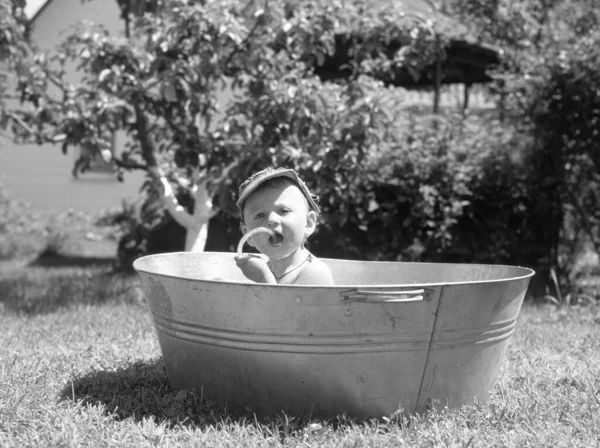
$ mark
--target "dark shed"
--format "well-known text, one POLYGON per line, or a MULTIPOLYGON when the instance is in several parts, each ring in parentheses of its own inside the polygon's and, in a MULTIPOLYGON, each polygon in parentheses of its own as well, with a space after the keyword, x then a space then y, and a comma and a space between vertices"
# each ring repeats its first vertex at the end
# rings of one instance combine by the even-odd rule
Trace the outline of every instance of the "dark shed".
MULTIPOLYGON (((434 89, 434 112, 439 109, 439 92, 442 84, 465 84, 465 108, 468 102, 468 90, 471 85, 485 83, 492 81, 487 71, 500 63, 500 54, 497 49, 477 41, 469 32, 467 27, 454 18, 446 15, 439 11, 427 0, 371 0, 363 3, 376 12, 391 6, 404 10, 407 15, 430 21, 441 42, 446 40, 445 57, 441 57, 437 62, 426 68, 416 78, 405 69, 398 69, 394 75, 382 80, 388 84, 410 89, 434 89)), ((349 45, 345 36, 339 36, 336 40, 336 52, 333 56, 325 58, 324 63, 316 67, 314 72, 324 79, 346 78, 351 73, 347 67, 349 61, 348 50, 349 45)), ((390 47, 390 53, 400 48, 400 43, 391 42, 390 47)), ((350 3, 355 0, 344 0, 350 3)))

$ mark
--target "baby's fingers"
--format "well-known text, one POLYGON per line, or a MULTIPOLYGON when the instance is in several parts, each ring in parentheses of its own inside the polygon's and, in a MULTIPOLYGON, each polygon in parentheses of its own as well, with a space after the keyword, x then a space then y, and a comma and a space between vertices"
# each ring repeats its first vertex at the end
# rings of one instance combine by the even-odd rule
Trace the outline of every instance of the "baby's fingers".
POLYGON ((244 265, 245 264, 249 261, 250 257, 249 255, 240 255, 242 256, 235 255, 234 258, 235 261, 238 266, 244 265))

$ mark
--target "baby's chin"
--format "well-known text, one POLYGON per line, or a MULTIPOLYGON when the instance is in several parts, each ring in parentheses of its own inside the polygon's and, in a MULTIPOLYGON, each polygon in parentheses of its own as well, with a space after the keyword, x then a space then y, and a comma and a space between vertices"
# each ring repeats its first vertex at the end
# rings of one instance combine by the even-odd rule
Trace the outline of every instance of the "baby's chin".
POLYGON ((263 254, 268 256, 270 259, 277 260, 281 260, 286 258, 290 256, 294 251, 292 247, 285 243, 285 241, 281 241, 281 242, 275 245, 268 242, 264 247, 263 254))

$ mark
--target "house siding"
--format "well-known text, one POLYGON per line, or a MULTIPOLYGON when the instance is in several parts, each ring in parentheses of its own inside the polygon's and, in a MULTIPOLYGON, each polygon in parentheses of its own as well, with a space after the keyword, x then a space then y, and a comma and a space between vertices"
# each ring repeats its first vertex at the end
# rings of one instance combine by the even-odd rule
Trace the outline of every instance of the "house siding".
POLYGON ((72 178, 73 156, 62 154, 60 146, 46 145, 14 145, 9 142, 0 142, 0 181, 11 195, 17 200, 26 202, 36 209, 52 213, 71 208, 84 211, 93 211, 119 205, 125 199, 135 197, 143 180, 143 174, 139 172, 127 173, 123 183, 118 182, 113 174, 99 173, 91 173, 83 175, 78 179, 72 178))

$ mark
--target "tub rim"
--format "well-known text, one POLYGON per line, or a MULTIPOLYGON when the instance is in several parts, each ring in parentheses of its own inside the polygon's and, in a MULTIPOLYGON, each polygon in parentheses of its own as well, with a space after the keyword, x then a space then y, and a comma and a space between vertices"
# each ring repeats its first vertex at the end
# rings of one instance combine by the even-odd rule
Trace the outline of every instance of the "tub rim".
MULTIPOLYGON (((464 263, 409 262, 399 261, 381 261, 355 260, 324 258, 318 257, 323 261, 332 260, 339 261, 377 263, 395 263, 429 265, 434 265, 443 264, 463 266, 498 267, 522 269, 526 272, 522 275, 498 279, 476 280, 449 282, 415 283, 400 283, 371 285, 363 284, 308 285, 282 284, 266 284, 249 281, 244 282, 240 281, 209 280, 155 272, 145 269, 140 269, 139 266, 144 260, 158 256, 186 254, 192 254, 192 252, 181 251, 177 252, 167 252, 163 253, 146 255, 138 258, 133 262, 132 266, 137 273, 143 272, 148 274, 157 275, 162 277, 216 284, 245 285, 251 285, 269 288, 293 288, 297 289, 316 288, 323 288, 329 290, 345 289, 368 288, 375 289, 396 288, 437 287, 454 285, 487 284, 510 281, 516 281, 531 278, 536 272, 532 269, 527 267, 521 266, 498 264, 464 263)), ((234 256, 234 252, 205 252, 212 254, 224 254, 234 256)), ((201 253, 193 253, 197 255, 201 253)))

